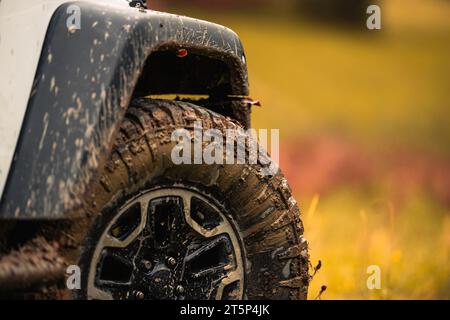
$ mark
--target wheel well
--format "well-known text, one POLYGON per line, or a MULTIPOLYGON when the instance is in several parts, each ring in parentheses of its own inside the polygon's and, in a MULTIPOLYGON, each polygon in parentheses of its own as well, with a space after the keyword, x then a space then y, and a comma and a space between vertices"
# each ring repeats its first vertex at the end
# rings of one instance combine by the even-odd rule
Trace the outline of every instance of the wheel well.
POLYGON ((229 97, 244 96, 248 95, 247 78, 247 72, 245 66, 235 57, 217 53, 210 49, 180 47, 179 45, 167 45, 157 49, 150 54, 145 63, 141 74, 137 82, 132 99, 149 96, 153 97, 191 101, 213 111, 241 122, 244 126, 249 127, 250 107, 229 97))
POLYGON ((149 56, 146 62, 142 73, 138 81, 135 91, 135 96, 141 96, 161 94, 195 94, 221 96, 225 96, 232 93, 230 72, 226 63, 215 58, 196 53, 192 53, 186 49, 179 49, 180 51, 172 49, 166 49, 154 52, 149 56), (182 53, 187 55, 181 58, 182 53))

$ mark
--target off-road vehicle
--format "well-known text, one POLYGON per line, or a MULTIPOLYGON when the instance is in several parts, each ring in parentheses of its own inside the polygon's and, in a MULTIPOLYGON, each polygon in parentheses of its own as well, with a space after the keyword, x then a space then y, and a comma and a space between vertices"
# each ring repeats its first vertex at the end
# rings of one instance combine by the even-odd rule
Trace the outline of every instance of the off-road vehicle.
POLYGON ((196 19, 154 11, 142 1, 108 0, 83 1, 47 0, 22 1, 2 0, 0 7, 0 295, 5 298, 146 299, 306 299, 309 279, 307 243, 302 237, 303 229, 298 208, 284 177, 279 170, 270 175, 261 173, 267 164, 174 164, 170 157, 175 144, 170 137, 176 128, 192 131, 196 122, 201 122, 203 129, 249 129, 251 112, 245 55, 238 35, 225 27, 196 19))

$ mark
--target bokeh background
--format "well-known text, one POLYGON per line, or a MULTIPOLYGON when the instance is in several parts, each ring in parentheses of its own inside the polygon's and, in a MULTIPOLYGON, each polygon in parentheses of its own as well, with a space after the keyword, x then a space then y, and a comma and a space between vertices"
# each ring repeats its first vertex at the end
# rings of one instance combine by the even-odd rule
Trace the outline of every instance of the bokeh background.
POLYGON ((313 278, 308 298, 316 298, 322 285, 328 286, 321 299, 450 299, 450 0, 387 0, 383 1, 347 0, 151 0, 149 7, 213 21, 230 27, 240 35, 246 49, 252 98, 262 101, 262 107, 253 109, 253 128, 280 128, 281 166, 301 207, 313 266, 321 261, 322 267, 313 278), (365 24, 368 3, 381 5, 382 30, 368 31, 365 24), (367 290, 368 265, 381 266, 382 290, 367 290))

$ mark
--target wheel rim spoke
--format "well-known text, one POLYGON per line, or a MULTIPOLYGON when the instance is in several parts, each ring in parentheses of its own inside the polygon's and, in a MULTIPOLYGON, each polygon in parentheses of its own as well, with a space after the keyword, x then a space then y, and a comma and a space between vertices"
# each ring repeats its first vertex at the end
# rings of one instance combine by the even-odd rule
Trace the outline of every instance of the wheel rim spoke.
POLYGON ((215 299, 217 300, 221 300, 223 295, 224 290, 226 286, 240 280, 240 276, 238 272, 236 271, 228 273, 222 280, 221 280, 218 288, 217 291, 215 299))
POLYGON ((140 209, 140 222, 136 228, 123 240, 117 238, 108 233, 105 235, 103 243, 98 244, 104 247, 124 248, 128 246, 141 234, 145 227, 147 222, 147 214, 148 202, 144 200, 139 201, 140 209))
POLYGON ((89 298, 95 300, 113 300, 113 297, 111 293, 98 288, 97 286, 92 286, 90 291, 89 294, 89 298))
POLYGON ((190 262, 201 254, 209 250, 211 250, 223 243, 226 238, 224 237, 218 237, 216 238, 210 239, 203 242, 202 242, 200 246, 193 251, 188 255, 186 256, 185 260, 186 262, 190 262))

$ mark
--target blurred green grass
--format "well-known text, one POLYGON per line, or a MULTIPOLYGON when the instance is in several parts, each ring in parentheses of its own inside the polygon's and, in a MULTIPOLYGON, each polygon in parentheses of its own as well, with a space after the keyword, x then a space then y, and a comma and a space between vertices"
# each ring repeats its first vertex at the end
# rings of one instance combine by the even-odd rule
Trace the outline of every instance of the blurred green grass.
MULTIPOLYGON (((261 101, 264 107, 253 110, 253 128, 280 128, 281 148, 293 148, 303 140, 326 135, 349 140, 362 146, 374 155, 373 162, 387 161, 382 150, 414 150, 421 154, 441 157, 448 160, 450 155, 450 21, 450 3, 445 1, 392 0, 382 2, 382 32, 359 32, 317 25, 287 17, 228 13, 182 12, 225 25, 238 32, 246 49, 252 97, 261 101)), ((449 205, 438 200, 424 186, 400 202, 392 193, 384 176, 368 185, 363 181, 361 186, 342 184, 323 194, 313 189, 307 190, 293 189, 300 204, 313 265, 320 259, 324 265, 311 283, 309 297, 315 299, 322 285, 329 287, 323 295, 323 299, 450 299, 450 210, 449 205), (382 272, 382 290, 368 290, 366 286, 366 267, 373 264, 380 265, 382 272)), ((309 149, 295 153, 299 157, 307 157, 309 149)), ((295 169, 295 163, 286 169, 288 178, 295 169)), ((443 187, 450 188, 450 180, 443 187)))
POLYGON ((261 100, 263 108, 254 110, 253 122, 256 127, 271 128, 280 128, 284 137, 309 135, 326 132, 342 134, 375 145, 384 145, 386 141, 444 153, 450 153, 450 96, 449 92, 450 74, 450 4, 443 1, 430 1, 428 5, 422 1, 403 2, 396 1, 382 3, 383 27, 381 32, 355 32, 309 24, 298 19, 265 16, 233 15, 199 15, 205 18, 229 26, 239 34, 245 47, 248 62, 252 97, 261 100))

